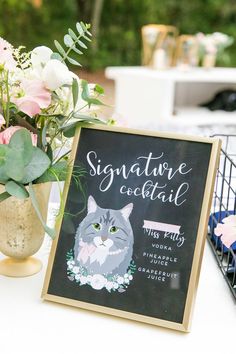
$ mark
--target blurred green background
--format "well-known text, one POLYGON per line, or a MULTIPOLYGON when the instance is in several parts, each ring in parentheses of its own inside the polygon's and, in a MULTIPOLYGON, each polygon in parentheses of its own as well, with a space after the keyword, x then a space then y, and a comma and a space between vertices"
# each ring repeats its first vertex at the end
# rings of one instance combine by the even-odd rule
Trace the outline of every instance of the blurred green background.
MULTIPOLYGON (((53 48, 53 39, 61 41, 68 27, 74 27, 76 21, 84 21, 93 25, 92 30, 95 39, 84 57, 79 59, 85 68, 96 70, 111 65, 139 65, 141 61, 141 37, 140 32, 141 26, 150 23, 167 24, 177 26, 182 34, 193 34, 198 32, 211 33, 217 31, 225 33, 236 38, 236 0, 128 0, 0 0, 0 36, 11 42, 14 46, 25 45, 29 50, 38 45, 46 45, 53 48)), ((224 55, 219 59, 217 64, 221 66, 236 66, 236 42, 231 47, 227 48, 224 55)))

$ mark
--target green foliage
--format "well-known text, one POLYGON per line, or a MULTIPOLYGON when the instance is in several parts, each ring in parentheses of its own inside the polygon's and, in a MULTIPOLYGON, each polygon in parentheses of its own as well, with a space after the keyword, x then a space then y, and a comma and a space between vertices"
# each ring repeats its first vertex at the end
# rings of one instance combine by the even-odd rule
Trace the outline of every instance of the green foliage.
POLYGON ((89 24, 85 24, 82 22, 78 22, 77 21, 76 26, 77 33, 76 33, 71 29, 68 30, 68 35, 67 33, 64 37, 64 45, 68 48, 64 49, 63 46, 56 40, 54 40, 54 42, 55 46, 58 51, 58 53, 54 53, 52 54, 52 58, 57 58, 62 61, 66 63, 68 61, 71 65, 81 66, 81 64, 70 56, 73 52, 77 54, 82 55, 83 53, 81 49, 87 49, 87 47, 83 41, 82 40, 91 42, 90 41, 92 40, 88 37, 93 35, 89 32, 90 25, 89 24))
MULTIPOLYGON (((98 49, 95 54, 90 47, 86 58, 81 57, 81 64, 92 69, 101 68, 110 65, 139 65, 141 61, 141 26, 150 23, 168 24, 177 26, 182 34, 191 34, 201 31, 205 33, 211 33, 218 30, 236 38, 236 3, 231 0, 200 0, 196 1, 178 0, 128 0, 105 0, 101 17, 99 33, 96 39, 98 49)), ((82 1, 76 0, 44 0, 40 8, 35 8, 29 0, 0 0, 0 11, 1 15, 0 28, 0 36, 5 37, 17 47, 23 43, 30 49, 41 44, 51 47, 55 37, 59 43, 64 34, 64 29, 69 27, 80 18, 83 22, 90 22, 95 1, 91 0, 82 1)), ((220 55, 218 65, 236 66, 236 43, 220 55)), ((74 30, 70 29, 67 34, 75 41, 74 30)), ((65 42, 71 45, 71 39, 66 35, 65 42)), ((81 29, 77 26, 76 30, 79 34, 81 29)), ((78 50, 77 54, 81 54, 81 50, 76 48, 78 50)), ((73 54, 70 59, 74 60, 73 54)))
POLYGON ((47 154, 37 147, 34 147, 32 144, 31 136, 28 130, 24 129, 20 129, 14 133, 8 145, 0 145, 0 181, 4 183, 9 180, 13 180, 22 184, 27 184, 33 181, 42 175, 47 169, 51 163, 50 159, 48 158, 47 154))

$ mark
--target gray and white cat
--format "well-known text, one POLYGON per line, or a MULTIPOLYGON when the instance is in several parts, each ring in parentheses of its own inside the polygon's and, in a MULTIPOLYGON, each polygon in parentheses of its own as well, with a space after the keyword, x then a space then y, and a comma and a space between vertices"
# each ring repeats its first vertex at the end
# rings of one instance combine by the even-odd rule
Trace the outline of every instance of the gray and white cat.
POLYGON ((129 218, 133 208, 133 203, 129 204, 119 210, 105 209, 99 207, 93 197, 89 195, 88 202, 88 211, 87 215, 80 224, 77 230, 75 238, 74 255, 75 264, 84 266, 90 274, 116 275, 114 274, 123 275, 126 273, 132 258, 134 237, 133 239, 133 233, 129 218))

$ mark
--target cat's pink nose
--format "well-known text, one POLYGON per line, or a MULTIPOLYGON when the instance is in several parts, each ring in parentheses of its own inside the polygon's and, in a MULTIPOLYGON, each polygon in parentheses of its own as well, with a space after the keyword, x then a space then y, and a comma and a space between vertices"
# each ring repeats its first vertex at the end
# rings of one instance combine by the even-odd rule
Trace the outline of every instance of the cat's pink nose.
POLYGON ((107 240, 107 237, 105 236, 101 236, 101 239, 103 242, 107 240))

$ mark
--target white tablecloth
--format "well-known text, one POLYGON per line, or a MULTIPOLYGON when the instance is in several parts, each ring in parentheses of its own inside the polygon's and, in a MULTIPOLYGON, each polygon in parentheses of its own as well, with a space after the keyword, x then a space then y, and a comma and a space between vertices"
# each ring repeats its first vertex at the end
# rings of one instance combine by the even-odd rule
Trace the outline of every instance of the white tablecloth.
MULTIPOLYGON (((205 249, 191 333, 187 334, 104 315, 49 302, 42 302, 40 298, 50 246, 49 238, 45 238, 45 242, 36 256, 43 261, 44 267, 40 273, 32 277, 17 279, 0 276, 0 354, 69 354, 126 353, 182 353, 221 353, 226 350, 234 351, 235 345, 234 341, 236 330, 236 310, 235 303, 211 252, 208 243, 205 249)), ((0 259, 4 256, 0 255, 0 259)))

